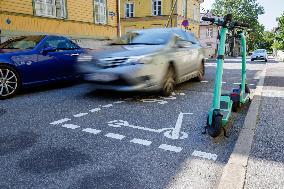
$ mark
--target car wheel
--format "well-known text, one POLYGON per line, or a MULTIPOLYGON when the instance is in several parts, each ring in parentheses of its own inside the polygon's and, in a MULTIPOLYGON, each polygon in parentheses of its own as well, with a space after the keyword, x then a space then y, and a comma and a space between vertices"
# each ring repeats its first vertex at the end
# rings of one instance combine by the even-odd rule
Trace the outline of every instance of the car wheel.
POLYGON ((176 82, 175 84, 175 71, 173 67, 174 66, 170 66, 163 81, 162 95, 165 96, 170 96, 174 90, 175 86, 176 82))
POLYGON ((202 81, 204 79, 205 71, 205 67, 203 62, 202 62, 199 68, 198 72, 198 76, 196 78, 197 81, 202 81))
POLYGON ((251 59, 251 61, 254 61, 254 59, 251 59))
POLYGON ((269 60, 265 59, 265 63, 266 62, 269 60))
POLYGON ((15 70, 9 66, 4 65, 0 65, 0 98, 1 100, 10 98, 14 95, 16 94, 19 89, 20 85, 20 78, 16 70, 15 70))

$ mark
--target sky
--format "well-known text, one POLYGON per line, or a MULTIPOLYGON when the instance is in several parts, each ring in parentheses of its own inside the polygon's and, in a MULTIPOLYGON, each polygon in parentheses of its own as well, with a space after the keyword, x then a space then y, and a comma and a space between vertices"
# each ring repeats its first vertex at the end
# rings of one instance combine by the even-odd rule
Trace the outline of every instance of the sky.
MULTIPOLYGON (((276 18, 281 16, 282 13, 284 13, 284 0, 256 0, 260 3, 259 4, 263 6, 265 10, 265 14, 260 16, 259 19, 260 23, 261 23, 265 26, 266 30, 271 30, 275 27, 277 26, 276 18)), ((206 10, 210 10, 212 5, 215 1, 216 0, 204 0, 204 3, 200 4, 202 5, 200 6, 206 10)))

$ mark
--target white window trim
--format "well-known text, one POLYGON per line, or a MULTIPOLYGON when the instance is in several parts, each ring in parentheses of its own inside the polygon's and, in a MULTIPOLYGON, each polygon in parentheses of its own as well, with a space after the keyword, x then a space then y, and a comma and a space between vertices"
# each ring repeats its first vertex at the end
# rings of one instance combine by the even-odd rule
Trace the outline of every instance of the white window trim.
POLYGON ((107 0, 104 1, 104 3, 98 2, 96 1, 98 0, 94 0, 94 18, 96 24, 103 24, 103 25, 107 24, 107 0), (96 11, 95 7, 97 6, 99 7, 98 10, 100 12, 96 13, 95 11, 96 11), (97 16, 96 18, 97 14, 99 16, 99 20, 97 20, 97 16), (104 19, 104 21, 101 16, 103 15, 104 19), (104 14, 99 14, 102 13, 104 14))
MULTIPOLYGON (((152 16, 154 16, 161 16, 157 14, 155 15, 154 12, 154 8, 155 10, 154 3, 156 1, 156 2, 160 1, 161 3, 161 15, 164 15, 163 14, 163 4, 162 0, 158 0, 152 0, 152 16)), ((158 7, 158 6, 157 5, 157 7, 158 7)), ((156 10, 156 12, 157 12, 157 11, 156 10)))
POLYGON ((209 38, 213 38, 213 34, 214 36, 213 32, 213 28, 207 28, 206 33, 206 37, 209 38))
POLYGON ((135 17, 135 7, 134 2, 126 2, 125 5, 125 18, 131 18, 135 17), (128 16, 127 13, 127 5, 131 5, 132 3, 133 7, 133 17, 128 16))
POLYGON ((37 2, 37 0, 34 0, 34 5, 35 15, 37 16, 41 16, 55 18, 65 18, 67 17, 66 10, 66 0, 60 0, 61 14, 62 15, 58 16, 57 17, 56 0, 52 0, 52 3, 47 3, 47 0, 43 0, 43 2, 37 2), (42 12, 38 11, 37 6, 37 5, 41 4, 44 6, 45 6, 45 12, 42 12), (51 6, 53 10, 53 11, 52 15, 48 14, 48 6, 51 6))

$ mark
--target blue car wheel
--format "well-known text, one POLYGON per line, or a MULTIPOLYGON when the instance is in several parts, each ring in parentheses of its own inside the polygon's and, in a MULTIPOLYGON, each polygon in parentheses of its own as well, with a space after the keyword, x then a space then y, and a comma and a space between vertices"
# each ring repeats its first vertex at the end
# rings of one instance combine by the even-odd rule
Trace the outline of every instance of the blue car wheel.
POLYGON ((1 100, 10 98, 14 95, 16 94, 19 89, 20 85, 20 79, 19 75, 16 70, 9 66, 5 65, 0 65, 0 98, 1 100))

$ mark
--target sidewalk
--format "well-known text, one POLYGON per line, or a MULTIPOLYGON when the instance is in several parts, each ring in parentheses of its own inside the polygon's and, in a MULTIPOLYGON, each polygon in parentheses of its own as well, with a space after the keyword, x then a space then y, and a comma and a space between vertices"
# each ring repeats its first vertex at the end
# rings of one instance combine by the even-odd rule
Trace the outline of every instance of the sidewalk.
POLYGON ((252 146, 249 157, 244 188, 254 189, 267 188, 273 189, 271 188, 279 189, 284 188, 284 117, 284 64, 280 63, 268 64, 266 74, 261 101, 257 126, 252 146))

